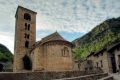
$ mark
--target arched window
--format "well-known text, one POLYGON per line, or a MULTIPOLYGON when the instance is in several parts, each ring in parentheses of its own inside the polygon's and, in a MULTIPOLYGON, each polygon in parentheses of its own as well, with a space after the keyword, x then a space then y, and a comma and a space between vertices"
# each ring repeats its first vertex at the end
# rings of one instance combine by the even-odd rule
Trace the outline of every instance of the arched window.
POLYGON ((24 36, 25 34, 24 38, 30 39, 29 38, 29 34, 26 34, 25 32, 24 36))
POLYGON ((62 50, 62 56, 65 57, 69 56, 69 51, 67 47, 64 47, 62 50))
POLYGON ((25 23, 25 30, 30 30, 30 24, 25 23))
POLYGON ((28 24, 28 30, 30 30, 30 24, 28 24))
POLYGON ((29 39, 29 34, 27 34, 27 39, 29 39))
POLYGON ((28 48, 29 46, 29 41, 25 41, 25 47, 28 48))
POLYGON ((25 30, 27 30, 27 23, 25 23, 25 30))
POLYGON ((27 20, 31 21, 31 15, 27 13, 24 14, 24 19, 27 20))

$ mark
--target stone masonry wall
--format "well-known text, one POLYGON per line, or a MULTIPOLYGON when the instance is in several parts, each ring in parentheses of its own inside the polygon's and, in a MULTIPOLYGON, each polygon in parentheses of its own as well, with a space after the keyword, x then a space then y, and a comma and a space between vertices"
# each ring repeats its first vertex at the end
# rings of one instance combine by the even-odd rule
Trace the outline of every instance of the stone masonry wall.
POLYGON ((32 58, 33 64, 33 71, 66 71, 64 70, 68 71, 73 70, 73 65, 72 54, 72 50, 70 46, 64 43, 60 42, 49 42, 43 45, 41 45, 35 49, 32 53, 36 53, 34 54, 34 58, 32 58), (67 47, 69 51, 69 54, 67 56, 63 56, 62 51, 62 49, 65 47, 67 47))
MULTIPOLYGON (((26 72, 22 73, 17 73, 11 72, 7 73, 9 72, 4 73, 0 73, 0 80, 50 80, 64 78, 68 78, 81 76, 85 75, 84 76, 86 75, 99 73, 94 71, 93 72, 89 72, 79 71, 65 71, 63 72, 28 72, 24 73, 26 72)), ((95 79, 91 79, 89 80, 93 80, 95 79)))
POLYGON ((25 54, 29 53, 30 47, 35 43, 36 39, 36 14, 29 10, 23 9, 25 8, 18 7, 18 9, 16 13, 16 17, 15 32, 15 44, 14 49, 15 47, 14 52, 14 60, 13 71, 17 72, 23 70, 24 68, 23 64, 23 60, 22 60, 25 55, 25 54), (31 21, 27 20, 24 19, 24 14, 27 13, 31 15, 31 21), (29 30, 26 30, 25 28, 25 24, 29 24, 30 26, 29 30), (29 46, 27 49, 25 46, 25 42, 28 41, 29 41, 29 46), (29 34, 29 39, 27 38, 25 38, 25 34, 29 34))

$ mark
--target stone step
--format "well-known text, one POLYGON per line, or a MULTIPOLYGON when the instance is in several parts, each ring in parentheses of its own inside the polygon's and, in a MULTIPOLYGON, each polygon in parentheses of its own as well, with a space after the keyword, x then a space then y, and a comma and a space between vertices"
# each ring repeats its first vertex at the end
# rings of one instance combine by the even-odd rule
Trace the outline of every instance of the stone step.
MULTIPOLYGON (((95 80, 108 76, 108 74, 106 73, 102 73, 100 74, 94 74, 82 76, 75 77, 67 78, 55 79, 52 80, 95 80)), ((111 78, 111 80, 112 80, 112 79, 111 78)))
POLYGON ((106 76, 108 77, 104 77, 100 79, 97 80, 114 80, 113 76, 106 76))
POLYGON ((113 76, 114 80, 120 80, 120 73, 115 73, 113 74, 108 74, 112 76, 113 76))

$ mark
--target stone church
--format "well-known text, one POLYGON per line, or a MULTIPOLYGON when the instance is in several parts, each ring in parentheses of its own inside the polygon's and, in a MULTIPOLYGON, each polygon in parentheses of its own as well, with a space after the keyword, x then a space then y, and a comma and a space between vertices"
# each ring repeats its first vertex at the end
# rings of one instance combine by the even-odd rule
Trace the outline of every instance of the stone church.
POLYGON ((15 16, 16 20, 15 29, 15 37, 14 54, 14 61, 13 70, 14 72, 31 71, 63 71, 67 70, 68 71, 73 69, 72 49, 73 45, 68 41, 67 41, 57 32, 52 33, 54 34, 48 35, 48 36, 41 39, 40 41, 36 42, 36 17, 37 13, 33 11, 28 9, 21 6, 18 6, 15 16))

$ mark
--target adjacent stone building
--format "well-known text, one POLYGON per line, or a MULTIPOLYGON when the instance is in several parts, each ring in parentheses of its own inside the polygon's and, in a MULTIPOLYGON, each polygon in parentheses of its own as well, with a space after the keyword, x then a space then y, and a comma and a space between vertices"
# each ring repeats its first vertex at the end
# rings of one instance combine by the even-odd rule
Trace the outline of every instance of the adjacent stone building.
POLYGON ((110 67, 109 69, 110 65, 109 61, 110 63, 108 56, 109 56, 106 50, 107 49, 103 49, 99 51, 90 56, 89 56, 88 60, 91 60, 92 61, 94 66, 93 65, 94 70, 96 68, 97 69, 101 69, 105 72, 109 72, 110 67), (91 58, 90 59, 90 57, 91 57, 91 58))
POLYGON ((120 42, 117 43, 113 45, 108 48, 109 56, 109 57, 111 61, 111 71, 115 73, 118 71, 120 71, 120 42))
POLYGON ((86 60, 79 63, 80 69, 80 70, 84 70, 82 71, 87 70, 92 70, 90 71, 94 70, 99 69, 103 71, 104 72, 113 73, 117 73, 115 72, 120 71, 120 43, 116 43, 116 44, 110 46, 106 48, 102 49, 101 50, 97 52, 93 52, 88 55, 86 60))
POLYGON ((15 16, 16 20, 15 35, 15 39, 14 56, 14 61, 13 70, 14 72, 27 71, 59 71, 72 70, 73 68, 72 51, 72 46, 73 46, 70 42, 66 41, 63 37, 59 35, 60 34, 56 32, 44 38, 43 37, 41 41, 36 42, 36 15, 37 13, 33 11, 20 6, 18 6, 17 11, 15 16))

